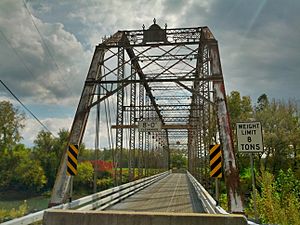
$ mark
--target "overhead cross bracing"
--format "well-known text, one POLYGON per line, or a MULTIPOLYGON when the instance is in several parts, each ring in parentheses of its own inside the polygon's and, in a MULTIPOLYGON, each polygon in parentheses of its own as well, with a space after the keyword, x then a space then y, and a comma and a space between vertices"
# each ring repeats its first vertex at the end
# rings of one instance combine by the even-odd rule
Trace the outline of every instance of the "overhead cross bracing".
MULTIPOLYGON (((128 167, 129 179, 135 179, 135 176, 142 177, 147 174, 150 168, 165 169, 170 168, 170 155, 173 149, 178 148, 185 151, 188 161, 188 169, 201 183, 209 185, 210 181, 208 170, 209 166, 208 154, 209 146, 219 141, 220 136, 224 151, 224 167, 230 202, 233 211, 240 211, 242 207, 238 190, 238 180, 226 105, 223 78, 220 62, 217 42, 208 27, 170 29, 166 27, 162 28, 154 22, 148 29, 119 31, 106 39, 96 47, 70 134, 70 144, 80 144, 82 139, 91 107, 102 104, 111 99, 115 107, 115 118, 110 126, 115 132, 114 155, 113 159, 116 166, 114 176, 116 185, 123 183, 123 168, 128 167), (154 131, 147 127, 147 121, 155 126, 154 131), (124 153, 128 153, 128 158, 125 163, 124 153), (139 129, 141 124, 145 125, 146 129, 139 129), (100 91, 95 93, 96 88, 100 91)), ((69 187, 69 178, 64 175, 64 160, 62 163, 51 200, 54 204, 63 200, 69 187)))

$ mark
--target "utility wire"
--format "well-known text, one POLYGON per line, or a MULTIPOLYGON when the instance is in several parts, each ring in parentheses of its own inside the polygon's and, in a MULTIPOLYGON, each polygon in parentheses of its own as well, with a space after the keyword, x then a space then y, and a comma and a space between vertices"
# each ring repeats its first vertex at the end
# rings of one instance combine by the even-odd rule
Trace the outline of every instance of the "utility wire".
POLYGON ((4 39, 7 43, 8 45, 12 50, 21 62, 30 75, 34 78, 34 76, 32 71, 25 62, 19 53, 13 46, 10 42, 9 40, 3 32, 3 31, 0 30, 0 32, 4 39))
MULTIPOLYGON (((58 71, 62 76, 62 73, 54 57, 45 41, 37 25, 34 20, 33 16, 27 5, 25 0, 23 0, 24 5, 26 10, 29 15, 34 26, 36 30, 39 35, 42 42, 45 47, 47 54, 49 55, 58 71)), ((70 93, 72 94, 70 90, 74 91, 73 90, 73 88, 70 88, 68 83, 64 78, 64 76, 61 77, 66 84, 70 93)))
POLYGON ((54 137, 55 137, 53 133, 37 118, 30 109, 27 108, 21 101, 8 87, 1 79, 0 81, 1 83, 14 98, 29 112, 36 120, 42 127, 46 130, 54 137))

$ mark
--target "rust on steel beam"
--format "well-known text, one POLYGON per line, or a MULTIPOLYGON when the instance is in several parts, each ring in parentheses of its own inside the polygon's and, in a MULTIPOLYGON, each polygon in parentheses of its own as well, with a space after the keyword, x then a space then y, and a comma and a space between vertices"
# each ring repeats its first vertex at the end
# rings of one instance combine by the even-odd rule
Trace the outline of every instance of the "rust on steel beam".
MULTIPOLYGON (((162 128, 163 129, 192 129, 192 127, 190 125, 186 124, 166 124, 164 125, 163 123, 162 128)), ((111 128, 114 129, 122 128, 123 129, 129 129, 134 128, 138 129, 138 125, 112 125, 111 128)))
MULTIPOLYGON (((213 136, 209 129, 216 126, 216 120, 211 120, 211 116, 218 116, 221 142, 224 143, 224 171, 228 193, 229 205, 232 212, 241 212, 240 199, 237 193, 238 187, 238 179, 230 131, 228 113, 226 108, 224 84, 219 57, 218 47, 215 38, 207 27, 185 28, 174 29, 160 28, 155 22, 147 29, 126 31, 119 31, 104 41, 97 47, 83 90, 71 131, 70 144, 80 144, 82 139, 90 109, 113 95, 117 95, 117 116, 112 123, 112 128, 117 130, 117 137, 115 142, 120 162, 123 148, 127 146, 126 138, 123 134, 123 129, 129 129, 129 149, 134 150, 138 144, 138 165, 139 177, 143 175, 144 168, 153 167, 163 160, 156 157, 166 157, 170 164, 170 145, 177 144, 187 144, 189 169, 198 180, 203 179, 209 183, 206 170, 208 166, 207 159, 207 147, 213 136), (137 122, 146 118, 162 121, 162 131, 157 133, 153 132, 136 132, 137 122), (94 90, 98 84, 100 90, 98 94, 94 90), (125 97, 130 89, 130 98, 125 97), (212 109, 217 109, 216 114, 212 114, 212 109), (94 95, 98 95, 98 99, 93 101, 94 95), (165 60, 171 61, 165 64, 165 60)), ((70 178, 60 174, 65 170, 61 168, 53 192, 56 196, 50 200, 55 204, 59 204, 66 197, 70 178)), ((129 161, 130 178, 133 177, 135 165, 133 161, 129 161)), ((118 171, 122 174, 122 168, 118 171)))
MULTIPOLYGON (((222 141, 223 151, 225 176, 225 180, 227 188, 227 195, 229 200, 228 204, 229 208, 232 213, 243 213, 244 210, 240 191, 239 176, 233 145, 233 141, 232 136, 229 116, 226 101, 226 96, 224 82, 222 81, 214 81, 213 85, 215 93, 215 97, 217 110, 217 114, 219 125, 221 141, 222 141)), ((211 61, 211 68, 212 76, 222 74, 218 45, 212 34, 208 28, 202 31, 204 32, 204 37, 208 42, 209 50, 211 61)))
MULTIPOLYGON (((78 106, 73 122, 70 132, 68 143, 73 144, 80 145, 82 140, 86 125, 89 115, 89 107, 92 102, 96 87, 96 84, 90 84, 84 86, 78 106)), ((70 187, 71 176, 67 176, 66 172, 67 164, 67 148, 63 154, 58 171, 52 192, 50 201, 49 206, 61 204, 67 200, 67 194, 70 187)), ((101 66, 106 50, 100 46, 96 47, 92 61, 86 79, 98 79, 101 75, 101 66)))
MULTIPOLYGON (((106 46, 109 43, 119 42, 121 40, 122 34, 121 32, 117 32, 101 44, 96 47, 89 70, 86 79, 84 86, 76 112, 72 125, 69 136, 68 144, 75 144, 79 145, 81 144, 84 133, 95 93, 96 85, 95 83, 88 83, 87 81, 100 79, 102 76, 101 72, 101 68, 104 62, 104 56, 108 49, 106 46)), ((55 181, 54 186, 52 190, 49 206, 57 205, 65 202, 68 198, 67 194, 70 187, 71 177, 66 175, 67 161, 67 148, 63 153, 63 154, 58 170, 55 181)))

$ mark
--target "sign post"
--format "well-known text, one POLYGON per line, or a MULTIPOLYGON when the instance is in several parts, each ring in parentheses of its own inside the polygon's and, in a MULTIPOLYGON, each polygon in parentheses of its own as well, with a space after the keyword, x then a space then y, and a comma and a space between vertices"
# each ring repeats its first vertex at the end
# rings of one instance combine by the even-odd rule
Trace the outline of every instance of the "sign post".
POLYGON ((262 130, 261 123, 259 122, 244 122, 242 123, 237 123, 236 125, 237 129, 238 151, 244 153, 250 153, 251 172, 252 180, 253 198, 255 217, 256 222, 258 221, 257 208, 255 183, 254 170, 253 153, 258 153, 263 152, 263 147, 262 130))

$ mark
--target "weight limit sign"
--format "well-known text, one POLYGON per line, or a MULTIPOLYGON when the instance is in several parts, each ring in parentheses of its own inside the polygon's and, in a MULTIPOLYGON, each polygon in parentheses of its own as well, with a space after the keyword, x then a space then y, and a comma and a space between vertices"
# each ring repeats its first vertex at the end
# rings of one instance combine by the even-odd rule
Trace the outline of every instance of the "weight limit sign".
POLYGON ((240 152, 247 153, 255 153, 262 152, 263 150, 262 128, 260 122, 242 122, 236 124, 237 134, 238 145, 238 149, 240 152))

